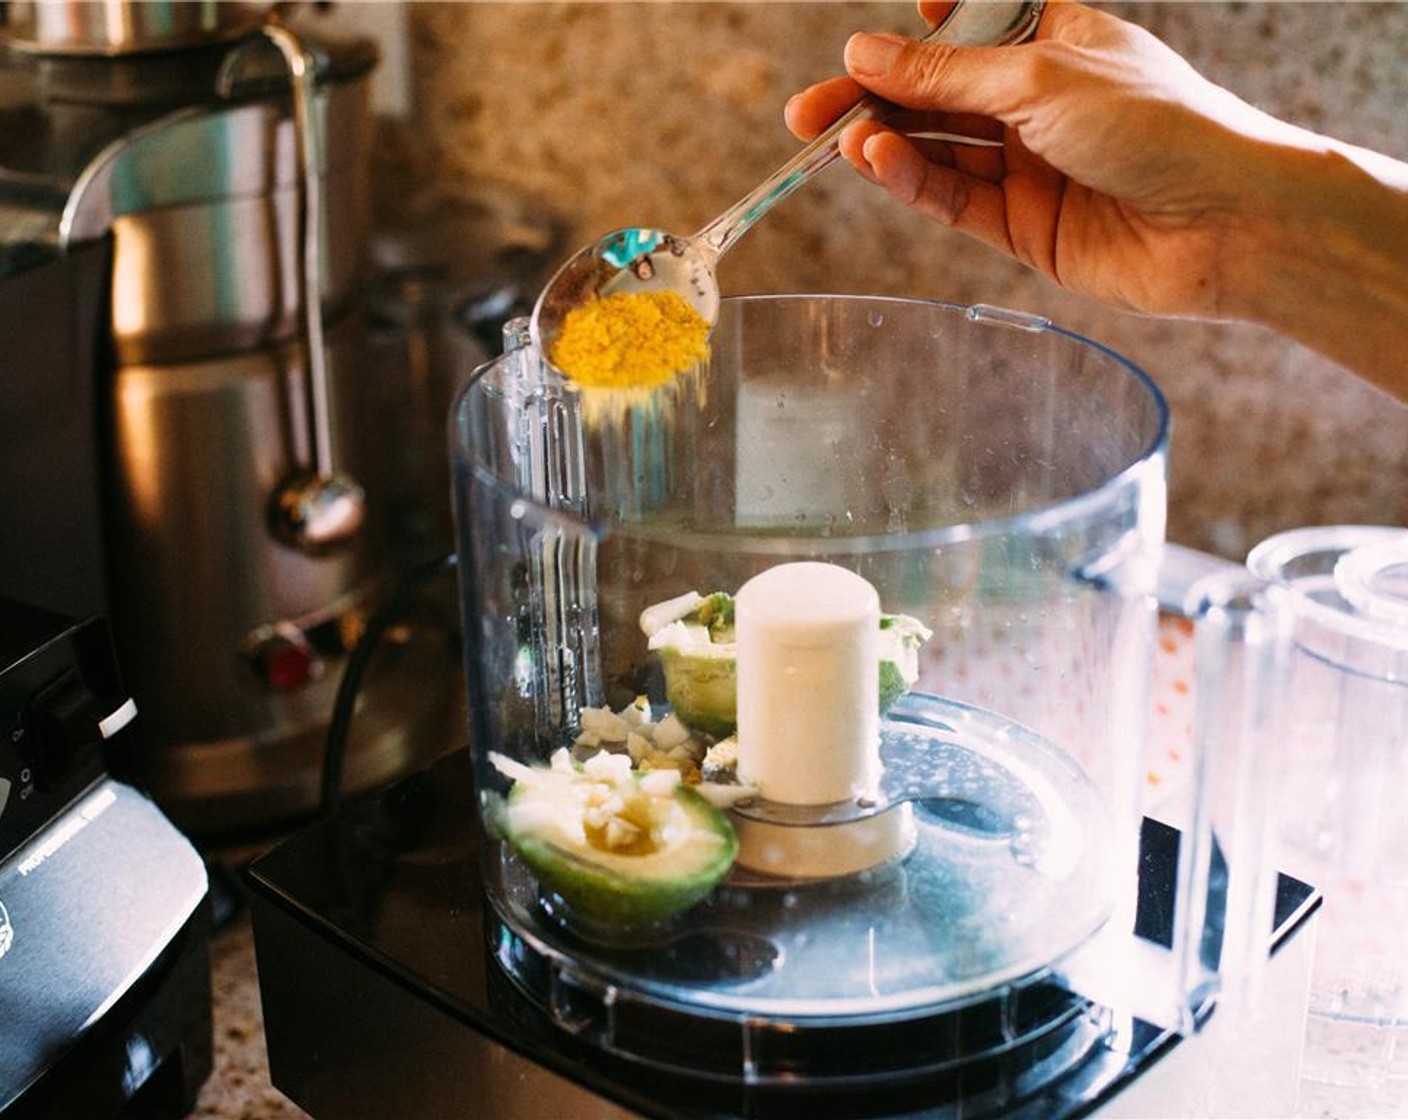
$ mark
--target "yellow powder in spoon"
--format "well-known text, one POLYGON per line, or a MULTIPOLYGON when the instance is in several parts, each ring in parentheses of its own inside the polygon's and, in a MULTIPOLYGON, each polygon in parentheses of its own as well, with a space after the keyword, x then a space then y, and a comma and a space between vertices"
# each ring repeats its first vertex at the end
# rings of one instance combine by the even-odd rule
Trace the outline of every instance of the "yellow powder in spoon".
POLYGON ((551 360, 562 372, 585 389, 631 390, 658 387, 707 357, 709 324, 684 298, 672 290, 616 293, 591 300, 568 313, 550 350, 551 360))

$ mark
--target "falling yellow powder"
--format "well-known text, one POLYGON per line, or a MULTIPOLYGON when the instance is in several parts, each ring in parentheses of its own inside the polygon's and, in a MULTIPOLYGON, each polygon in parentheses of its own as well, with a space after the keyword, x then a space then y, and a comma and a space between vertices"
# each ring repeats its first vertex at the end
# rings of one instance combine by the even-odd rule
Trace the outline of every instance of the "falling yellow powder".
POLYGON ((631 390, 655 388, 708 357, 709 323, 675 291, 664 290, 614 294, 589 301, 568 313, 550 352, 552 362, 583 389, 631 390))

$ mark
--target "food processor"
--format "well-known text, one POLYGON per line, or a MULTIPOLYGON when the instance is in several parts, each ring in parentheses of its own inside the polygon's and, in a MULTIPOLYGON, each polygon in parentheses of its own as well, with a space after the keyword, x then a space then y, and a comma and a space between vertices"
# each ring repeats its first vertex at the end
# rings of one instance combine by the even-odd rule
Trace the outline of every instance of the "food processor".
MULTIPOLYGON (((438 1115, 459 1104, 508 1117, 556 1100, 568 1114, 619 1115, 1081 1115, 1125 1100, 1158 1060, 1212 1023, 1234 1021, 1232 996, 1261 987, 1267 954, 1286 947, 1319 900, 1305 883, 1265 872, 1265 806, 1244 791, 1265 722, 1230 703, 1264 666, 1254 613, 1219 600, 1207 612, 1224 668, 1199 703, 1233 712, 1176 780, 1151 786, 1145 752, 1164 522, 1168 409, 1150 378, 1120 356, 1039 317, 999 308, 860 296, 780 295, 725 298, 707 361, 655 392, 594 400, 542 359, 523 320, 508 324, 504 355, 477 370, 454 405, 450 432, 471 728, 471 747, 265 856, 252 867, 253 909, 273 1081, 313 1115, 438 1115)), ((1296 1081, 1296 1045, 1254 1055, 1255 1031, 1219 1051, 1266 1072, 1269 1107, 1296 1081)), ((1305 988, 1292 979, 1277 1018, 1299 1023, 1305 988)))

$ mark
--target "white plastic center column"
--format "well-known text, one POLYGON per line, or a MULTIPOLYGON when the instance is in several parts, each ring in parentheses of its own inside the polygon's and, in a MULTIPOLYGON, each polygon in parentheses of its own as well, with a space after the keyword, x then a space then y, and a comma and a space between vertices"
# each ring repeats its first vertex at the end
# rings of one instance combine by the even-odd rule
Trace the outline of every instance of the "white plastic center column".
MULTIPOLYGON (((778 565, 747 581, 735 597, 738 769, 740 780, 756 787, 765 799, 791 804, 822 805, 864 797, 875 790, 880 775, 879 656, 879 599, 874 587, 856 573, 828 563, 802 562, 778 565)), ((893 859, 913 845, 915 827, 907 805, 865 820, 833 826, 795 827, 769 824, 735 816, 740 864, 772 875, 813 878, 850 874, 893 859)))

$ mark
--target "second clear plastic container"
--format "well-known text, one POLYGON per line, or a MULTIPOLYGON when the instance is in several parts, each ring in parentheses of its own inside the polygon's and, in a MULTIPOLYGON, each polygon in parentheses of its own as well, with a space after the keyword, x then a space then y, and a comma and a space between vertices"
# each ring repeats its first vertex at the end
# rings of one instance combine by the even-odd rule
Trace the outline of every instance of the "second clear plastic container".
POLYGON ((1341 525, 1296 529, 1271 537, 1252 550, 1247 565, 1255 575, 1286 591, 1292 629, 1287 686, 1267 701, 1280 707, 1284 731, 1276 745, 1281 810, 1277 856, 1282 867, 1320 887, 1325 895, 1311 988, 1304 1071, 1309 1081, 1369 1088, 1408 1074, 1408 957, 1402 937, 1408 918, 1408 841, 1401 800, 1408 765, 1408 530, 1390 527, 1341 525))

